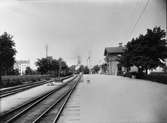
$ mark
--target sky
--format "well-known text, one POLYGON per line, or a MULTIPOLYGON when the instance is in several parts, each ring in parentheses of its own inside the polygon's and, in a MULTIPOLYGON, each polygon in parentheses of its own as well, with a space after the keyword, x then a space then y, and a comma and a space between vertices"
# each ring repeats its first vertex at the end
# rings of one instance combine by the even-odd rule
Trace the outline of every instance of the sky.
POLYGON ((48 55, 56 59, 60 57, 66 61, 68 65, 77 64, 77 57, 80 56, 81 62, 82 64, 87 65, 87 59, 90 55, 91 60, 90 63, 91 65, 100 64, 104 62, 104 51, 105 47, 111 47, 118 46, 118 43, 122 42, 124 45, 134 37, 136 37, 140 34, 145 34, 147 28, 152 28, 156 26, 161 26, 161 28, 166 30, 166 0, 149 0, 146 8, 138 22, 137 21, 144 7, 146 6, 147 0, 0 0, 0 36, 3 32, 7 32, 12 35, 15 42, 17 51, 16 58, 18 60, 30 60, 32 68, 35 68, 35 62, 37 58, 41 58, 46 56, 46 52, 45 48, 48 44, 48 55))

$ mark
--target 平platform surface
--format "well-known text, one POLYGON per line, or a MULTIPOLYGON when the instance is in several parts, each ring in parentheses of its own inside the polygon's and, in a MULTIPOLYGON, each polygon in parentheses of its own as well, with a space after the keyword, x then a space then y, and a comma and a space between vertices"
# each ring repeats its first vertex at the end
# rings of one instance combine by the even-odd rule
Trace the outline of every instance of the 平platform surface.
POLYGON ((60 117, 58 123, 167 123, 167 85, 160 84, 153 82, 141 80, 127 78, 108 75, 84 75, 81 81, 72 95, 60 117))

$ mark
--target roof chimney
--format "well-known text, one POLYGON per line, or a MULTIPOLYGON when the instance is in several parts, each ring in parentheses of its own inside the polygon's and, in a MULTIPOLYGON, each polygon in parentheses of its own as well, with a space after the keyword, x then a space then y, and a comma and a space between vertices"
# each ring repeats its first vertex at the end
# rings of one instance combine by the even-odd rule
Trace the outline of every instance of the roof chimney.
POLYGON ((122 43, 120 41, 119 46, 120 47, 122 47, 122 43))

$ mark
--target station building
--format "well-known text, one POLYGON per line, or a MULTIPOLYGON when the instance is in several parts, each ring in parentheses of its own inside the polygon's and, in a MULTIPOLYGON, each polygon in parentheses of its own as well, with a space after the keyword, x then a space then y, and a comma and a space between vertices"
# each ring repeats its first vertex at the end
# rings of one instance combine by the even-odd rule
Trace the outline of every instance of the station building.
MULTIPOLYGON (((115 47, 106 47, 104 51, 105 61, 107 65, 107 74, 112 75, 118 75, 119 72, 125 72, 128 70, 124 67, 123 67, 120 65, 118 60, 119 58, 124 52, 125 47, 122 46, 122 43, 119 43, 119 46, 115 47)), ((163 72, 163 68, 159 66, 156 69, 148 70, 148 73, 155 72, 163 72)), ((130 68, 130 72, 134 72, 138 71, 137 67, 135 66, 131 66, 130 68)), ((167 58, 164 63, 166 64, 167 67, 167 58)))
POLYGON ((119 43, 119 46, 115 47, 106 47, 104 51, 105 61, 107 65, 107 74, 112 75, 117 75, 119 71, 123 71, 124 68, 120 66, 119 67, 119 62, 118 60, 119 58, 124 52, 125 47, 122 46, 122 43, 119 43))

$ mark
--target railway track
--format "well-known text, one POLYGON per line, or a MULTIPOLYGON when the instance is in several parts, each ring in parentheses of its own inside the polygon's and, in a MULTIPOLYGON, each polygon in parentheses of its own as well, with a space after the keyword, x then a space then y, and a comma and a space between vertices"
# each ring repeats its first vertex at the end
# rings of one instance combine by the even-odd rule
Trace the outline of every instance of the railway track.
POLYGON ((0 117, 2 123, 41 123, 55 123, 58 119, 60 115, 60 114, 69 98, 71 94, 74 90, 79 81, 80 81, 81 75, 78 75, 78 76, 69 82, 63 84, 54 90, 35 99, 23 105, 16 108, 11 111, 4 114, 1 114, 0 117))
MULTIPOLYGON (((0 98, 1 98, 12 95, 13 94, 17 94, 15 93, 21 92, 28 89, 42 85, 53 81, 54 80, 47 80, 49 81, 45 80, 44 80, 37 82, 33 83, 33 82, 30 83, 17 86, 8 88, 3 90, 4 89, 0 90, 0 98)), ((72 77, 71 74, 70 76, 62 77, 61 80, 62 81, 71 77, 72 77)))

